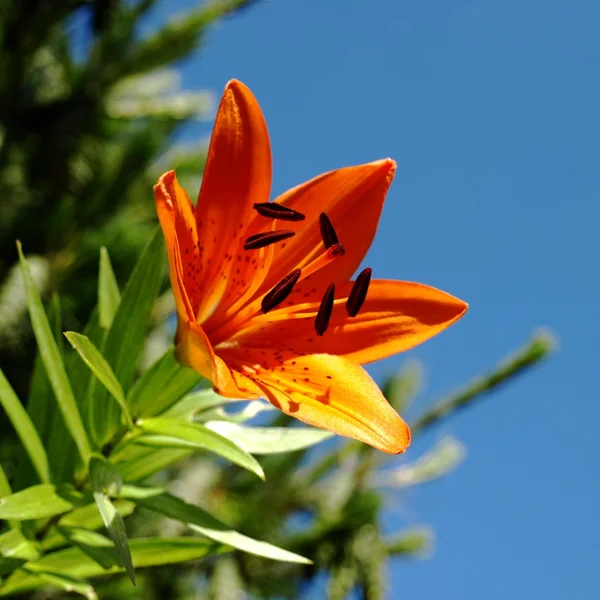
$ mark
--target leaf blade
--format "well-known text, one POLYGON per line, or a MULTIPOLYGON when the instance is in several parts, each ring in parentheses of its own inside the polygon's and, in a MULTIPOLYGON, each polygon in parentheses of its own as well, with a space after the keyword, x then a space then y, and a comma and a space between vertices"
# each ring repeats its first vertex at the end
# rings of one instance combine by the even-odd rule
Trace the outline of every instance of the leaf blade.
MULTIPOLYGON (((220 545, 205 539, 191 537, 157 538, 149 538, 135 538, 130 541, 130 547, 133 560, 138 568, 180 563, 227 551, 220 545)), ((76 579, 83 579, 115 573, 124 572, 124 568, 115 566, 109 569, 105 569, 94 560, 88 556, 79 547, 72 547, 67 549, 51 553, 34 562, 26 563, 28 568, 68 574, 76 579)), ((5 580, 2 593, 7 595, 34 589, 41 585, 34 574, 19 570, 5 580)))
POLYGON ((248 452, 254 454, 276 454, 282 452, 288 452, 306 449, 316 444, 333 437, 333 433, 311 427, 251 427, 232 422, 222 421, 211 421, 204 424, 210 429, 233 441, 248 452))
POLYGON ((151 419, 139 420, 137 424, 144 431, 154 434, 164 435, 175 438, 179 438, 195 444, 197 448, 211 451, 252 472, 264 480, 264 473, 258 461, 251 455, 228 439, 198 423, 192 423, 159 417, 151 419))
POLYGON ((163 356, 154 363, 135 384, 128 395, 127 400, 131 413, 140 417, 153 417, 164 412, 172 406, 193 388, 203 381, 202 377, 191 369, 182 365, 176 360, 173 346, 167 350, 163 356))
POLYGON ((126 402, 123 390, 113 371, 108 363, 93 343, 84 335, 73 332, 65 332, 65 336, 84 362, 117 402, 121 408, 126 421, 130 429, 133 429, 133 423, 126 402))
POLYGON ((107 330, 111 327, 113 320, 121 299, 120 291, 118 285, 106 247, 102 246, 100 250, 98 289, 99 324, 102 328, 107 330))
POLYGON ((24 280, 30 317, 42 360, 60 410, 71 435, 75 441, 79 454, 86 465, 91 452, 90 444, 70 384, 59 350, 53 335, 36 286, 30 271, 29 266, 23 254, 21 244, 17 241, 17 246, 21 268, 24 280))
MULTIPOLYGON (((147 325, 162 282, 163 262, 163 239, 158 227, 141 255, 126 285, 103 346, 102 353, 123 389, 126 393, 134 378, 137 361, 145 340, 147 325)), ((108 393, 99 387, 93 397, 93 413, 99 426, 97 442, 101 445, 107 442, 119 427, 120 413, 120 406, 109 399, 108 393)))
POLYGON ((0 403, 6 413, 22 443, 30 459, 39 478, 42 483, 49 483, 51 480, 48 457, 37 430, 28 414, 0 368, 0 403))
POLYGON ((90 478, 94 490, 93 494, 94 499, 109 535, 113 542, 120 559, 131 581, 135 586, 135 572, 123 519, 109 498, 107 493, 119 493, 122 484, 121 480, 113 465, 101 457, 92 456, 89 466, 90 478))
POLYGON ((72 502, 65 498, 57 492, 56 486, 49 484, 38 484, 0 499, 0 519, 5 519, 26 520, 50 517, 70 510, 73 506, 72 502))
POLYGON ((125 486, 122 491, 122 496, 135 501, 138 505, 173 519, 186 523, 191 529, 216 541, 243 551, 263 557, 281 561, 305 564, 311 564, 311 561, 301 556, 277 547, 271 544, 248 537, 232 529, 198 506, 188 503, 157 488, 133 488, 133 486, 125 486))

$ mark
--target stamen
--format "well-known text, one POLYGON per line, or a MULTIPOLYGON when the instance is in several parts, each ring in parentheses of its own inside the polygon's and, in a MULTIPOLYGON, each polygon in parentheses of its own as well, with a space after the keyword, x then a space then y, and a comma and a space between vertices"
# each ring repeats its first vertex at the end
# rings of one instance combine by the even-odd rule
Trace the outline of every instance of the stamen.
POLYGON ((276 230, 268 232, 256 234, 248 237, 245 242, 243 248, 246 250, 251 250, 263 248, 270 245, 289 238, 295 235, 295 232, 290 230, 276 230))
POLYGON ((321 254, 314 260, 303 267, 302 274, 302 279, 306 279, 305 278, 321 269, 331 262, 345 254, 344 246, 338 242, 321 254))
POLYGON ((334 303, 335 283, 331 282, 328 287, 322 299, 319 308, 315 321, 315 328, 317 335, 322 336, 328 328, 333 309, 334 303))
POLYGON ((353 286, 346 303, 346 309, 349 316, 354 317, 358 314, 365 300, 371 279, 372 269, 370 268, 365 268, 358 276, 353 286))
POLYGON ((272 202, 267 202, 265 203, 256 203, 253 205, 258 214, 265 217, 287 221, 291 221, 295 222, 305 220, 305 215, 286 206, 272 202))
POLYGON ((264 296, 261 302, 261 306, 263 313, 267 313, 275 308, 285 300, 290 295, 302 272, 301 269, 296 269, 282 279, 273 289, 264 296))
POLYGON ((319 222, 320 220, 320 228, 323 241, 326 248, 328 249, 335 244, 339 243, 339 240, 335 230, 328 216, 324 212, 320 214, 319 222))

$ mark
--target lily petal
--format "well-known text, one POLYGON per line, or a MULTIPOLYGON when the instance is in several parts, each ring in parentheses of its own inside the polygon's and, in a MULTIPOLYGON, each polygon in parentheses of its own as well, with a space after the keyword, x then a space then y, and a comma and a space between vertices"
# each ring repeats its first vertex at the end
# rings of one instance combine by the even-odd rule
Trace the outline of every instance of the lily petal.
POLYGON ((201 327, 193 322, 180 323, 178 330, 176 345, 176 354, 179 361, 183 364, 193 369, 202 376, 211 381, 216 392, 229 398, 256 399, 260 395, 250 389, 252 382, 248 382, 248 386, 243 388, 244 376, 234 377, 226 363, 215 354, 211 344, 201 327))
POLYGON ((316 354, 310 356, 282 358, 274 370, 266 370, 260 373, 260 379, 256 384, 271 403, 285 413, 308 424, 361 441, 390 454, 404 453, 410 442, 410 431, 407 425, 388 403, 377 386, 363 368, 343 358, 329 355, 316 354))
POLYGON ((373 280, 369 287, 366 299, 358 315, 353 318, 348 317, 345 304, 354 282, 337 284, 335 304, 328 328, 324 336, 316 336, 314 326, 315 319, 325 289, 311 288, 308 280, 297 285, 285 307, 251 319, 231 340, 243 347, 258 347, 293 351, 300 354, 323 353, 338 355, 361 364, 369 363, 412 348, 439 333, 463 316, 469 307, 465 302, 438 289, 417 283, 387 280, 373 280))
POLYGON ((311 276, 311 282, 318 287, 333 280, 339 281, 350 278, 358 268, 374 238, 386 194, 395 174, 396 164, 391 158, 357 166, 343 168, 326 173, 288 191, 274 200, 307 216, 305 221, 286 223, 286 229, 296 230, 296 236, 276 247, 269 276, 265 282, 264 289, 271 287, 295 268, 314 260, 324 249, 319 226, 319 216, 321 212, 326 212, 346 250, 345 254, 328 267, 311 276))
POLYGON ((197 273, 197 243, 196 226, 191 203, 187 194, 179 184, 173 170, 161 176, 154 188, 155 199, 158 216, 165 239, 172 287, 175 298, 178 316, 180 322, 193 319, 199 300, 199 270, 197 273))
POLYGON ((266 124, 257 100, 246 86, 234 80, 227 83, 218 111, 213 131, 201 188, 196 207, 196 217, 202 264, 203 282, 201 294, 202 301, 198 311, 197 319, 200 323, 212 313, 224 294, 234 261, 228 259, 238 254, 244 235, 255 215, 253 204, 268 201, 272 177, 270 143, 266 124))

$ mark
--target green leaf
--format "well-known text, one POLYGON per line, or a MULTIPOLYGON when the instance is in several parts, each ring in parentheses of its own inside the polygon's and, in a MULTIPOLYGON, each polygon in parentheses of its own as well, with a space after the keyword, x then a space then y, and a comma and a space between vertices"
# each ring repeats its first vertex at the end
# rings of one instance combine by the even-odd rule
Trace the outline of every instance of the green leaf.
POLYGON ((203 411, 197 415, 195 420, 201 422, 206 423, 212 421, 225 421, 233 423, 243 423, 255 417, 262 412, 277 411, 275 407, 269 403, 261 400, 253 400, 245 405, 242 410, 235 412, 226 411, 223 407, 217 407, 203 411))
POLYGON ((197 444, 186 439, 176 438, 174 437, 155 434, 144 434, 136 438, 135 443, 137 445, 158 448, 184 449, 197 450, 197 444))
POLYGON ((446 475, 455 469, 464 459, 466 452, 464 445, 454 438, 447 436, 442 439, 430 450, 412 463, 402 465, 396 469, 377 472, 372 474, 371 482, 375 486, 380 486, 400 488, 413 486, 437 479, 446 475))
POLYGON ((154 434, 158 434, 181 439, 195 444, 197 448, 207 450, 219 455, 258 475, 262 479, 264 479, 264 473, 260 465, 255 458, 232 442, 215 432, 200 424, 184 422, 165 418, 138 420, 138 425, 143 431, 154 434))
POLYGON ((388 554, 395 556, 403 555, 405 556, 426 555, 431 551, 435 537, 433 532, 430 528, 424 527, 417 527, 401 532, 400 534, 385 540, 385 544, 388 554))
MULTIPOLYGON (((130 547, 133 560, 138 568, 181 563, 187 561, 194 560, 225 551, 223 547, 208 540, 191 537, 181 537, 179 538, 135 538, 130 541, 130 547)), ((87 555, 77 546, 49 554, 37 561, 26 563, 27 569, 66 574, 74 578, 82 580, 108 574, 122 572, 122 568, 114 566, 109 569, 105 569, 93 559, 87 555)), ((30 590, 40 586, 37 576, 20 569, 6 580, 0 594, 7 595, 30 590)))
POLYGON ((113 566, 121 566, 121 561, 118 555, 115 551, 115 547, 113 542, 98 532, 80 527, 59 527, 58 531, 70 545, 76 546, 105 569, 109 569, 113 566))
POLYGON ((48 462, 48 458, 37 431, 30 418, 19 399, 13 390, 1 369, 0 370, 0 402, 19 437, 36 471, 39 478, 43 483, 47 483, 51 480, 48 462))
POLYGON ((139 379, 131 390, 127 399, 130 410, 133 415, 145 417, 153 417, 167 410, 204 379, 191 369, 180 364, 175 357, 174 350, 172 346, 160 359, 156 361, 148 371, 139 379))
POLYGON ((131 486, 123 486, 122 496, 135 501, 138 505, 166 516, 186 523, 193 530, 214 540, 243 551, 274 560, 307 564, 311 564, 310 560, 262 541, 256 540, 241 534, 227 526, 199 507, 188 503, 157 488, 135 488, 131 486))
POLYGON ((332 433, 315 428, 309 427, 251 427, 224 421, 211 421, 206 423, 206 427, 233 441, 240 447, 252 454, 274 454, 305 449, 332 437, 332 433))
MULTIPOLYGON (((35 357, 34 368, 26 406, 32 422, 36 429, 45 448, 49 450, 48 442, 53 433, 53 418, 62 421, 62 427, 67 431, 59 411, 55 411, 56 403, 53 391, 46 373, 42 359, 38 350, 35 357)), ((60 300, 58 294, 53 294, 47 310, 49 323, 62 356, 62 324, 60 300)), ((20 471, 17 487, 21 489, 33 483, 37 483, 33 469, 25 468, 20 471)), ((51 462, 49 471, 54 474, 51 462)))
MULTIPOLYGON (((79 467, 73 441, 69 435, 59 412, 54 410, 51 416, 49 433, 49 437, 44 442, 48 452, 52 474, 55 482, 72 481, 75 469, 79 467)), ((90 439, 94 439, 95 424, 89 412, 90 397, 93 387, 98 381, 91 370, 86 366, 77 353, 72 348, 67 348, 65 359, 65 365, 71 384, 72 390, 78 404, 79 410, 90 439)), ((98 312, 96 307, 92 313, 82 333, 97 347, 101 347, 104 334, 98 323, 98 312)), ((60 338, 61 342, 65 339, 60 331, 60 338)))
POLYGON ((3 468, 0 462, 0 498, 7 496, 12 494, 12 490, 9 481, 3 468))
POLYGON ((245 402, 244 400, 227 398, 218 394, 211 388, 207 388, 186 395, 160 415, 160 416, 177 419, 186 419, 190 420, 199 413, 227 404, 245 402))
MULTIPOLYGON (((56 529, 51 530, 41 543, 44 552, 58 548, 65 545, 65 540, 62 532, 65 530, 85 528, 89 532, 104 527, 104 523, 95 503, 75 508, 60 518, 56 529)), ((122 517, 126 517, 133 513, 136 507, 134 503, 124 500, 117 500, 113 504, 122 517)), ((112 549, 114 547, 111 541, 107 541, 112 549)))
POLYGON ((152 475, 190 455, 198 448, 195 445, 193 450, 163 447, 156 449, 149 448, 132 443, 123 450, 119 455, 118 461, 114 464, 123 480, 135 482, 143 481, 152 475))
POLYGON ((110 366, 99 351, 86 336, 73 332, 65 332, 65 336, 82 359, 118 403, 122 410, 126 421, 130 429, 133 429, 133 423, 127 407, 124 394, 120 384, 110 366))
MULTIPOLYGON (((152 238, 144 250, 124 290, 117 310, 102 349, 102 353, 126 393, 134 378, 139 355, 143 347, 152 310, 162 282, 163 266, 163 239, 158 227, 152 238)), ((104 389, 96 388, 93 398, 93 412, 98 429, 96 442, 100 445, 106 443, 119 427, 120 417, 120 408, 118 403, 112 401, 104 389)))
MULTIPOLYGON (((74 394, 78 402, 85 426, 91 440, 98 440, 96 417, 93 408, 94 391, 100 383, 93 373, 81 359, 78 353, 70 348, 65 361, 74 394)), ((106 331, 100 327, 98 307, 96 307, 92 312, 84 329, 83 333, 97 349, 103 347, 106 331)), ((69 450, 65 446, 64 442, 51 438, 49 447, 55 448, 55 452, 64 453, 69 450)), ((63 472, 68 474, 69 470, 67 465, 63 472)), ((53 467, 52 474, 56 473, 53 467)))
POLYGON ((123 519, 106 494, 110 493, 117 494, 121 488, 122 482, 117 472, 111 464, 101 457, 93 456, 90 461, 89 467, 90 479, 94 492, 94 499, 104 523, 113 542, 123 565, 131 581, 135 586, 135 574, 123 519))
POLYGON ((104 329, 110 329, 121 298, 119 289, 106 247, 100 247, 100 254, 98 292, 98 298, 99 320, 100 326, 104 329))
POLYGON ((69 593, 75 593, 91 600, 97 600, 98 597, 93 587, 84 581, 72 577, 66 574, 40 570, 41 569, 35 569, 33 575, 39 578, 41 582, 55 586, 69 593))
POLYGON ((0 535, 0 576, 12 572, 19 566, 25 562, 32 560, 37 560, 40 556, 39 545, 27 539, 19 529, 12 529, 0 535))
POLYGON ((39 484, 0 499, 0 519, 8 519, 25 520, 43 518, 48 517, 68 511, 73 507, 73 503, 62 491, 58 491, 55 485, 49 484, 39 484))
POLYGON ((95 491, 109 495, 109 496, 118 495, 122 485, 122 479, 113 465, 101 455, 93 455, 90 460, 89 467, 90 483, 95 491))
POLYGON ((87 464, 91 451, 89 443, 60 353, 56 342, 54 338, 43 307, 40 296, 30 272, 28 264, 22 252, 21 245, 18 241, 17 247, 24 280, 29 310, 32 324, 42 360, 60 410, 67 426, 77 446, 80 455, 85 464, 87 464))

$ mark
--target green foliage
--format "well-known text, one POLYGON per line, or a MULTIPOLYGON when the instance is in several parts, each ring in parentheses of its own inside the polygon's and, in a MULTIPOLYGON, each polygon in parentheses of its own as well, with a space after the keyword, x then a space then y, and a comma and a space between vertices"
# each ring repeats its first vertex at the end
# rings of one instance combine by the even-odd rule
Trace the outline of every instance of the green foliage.
MULTIPOLYGON (((183 444, 188 452, 208 451, 223 457, 264 478, 262 466, 233 436, 225 437, 205 425, 191 421, 187 392, 189 387, 168 386, 173 374, 173 364, 163 370, 164 358, 135 384, 136 398, 148 397, 153 391, 168 389, 168 401, 153 405, 157 412, 146 418, 133 420, 129 415, 127 401, 123 390, 133 377, 130 369, 122 368, 124 353, 119 345, 104 343, 101 351, 84 335, 70 332, 66 335, 82 360, 76 366, 90 371, 94 379, 106 388, 123 411, 124 418, 113 428, 109 444, 89 435, 78 411, 85 401, 76 402, 64 359, 59 351, 25 257, 19 253, 30 311, 40 349, 41 360, 49 376, 45 382, 54 394, 41 393, 46 402, 57 402, 67 429, 78 445, 81 461, 70 463, 64 478, 72 483, 55 485, 48 469, 45 448, 32 422, 5 378, 0 378, 0 397, 36 469, 20 491, 13 492, 3 472, 0 484, 0 519, 10 521, 12 529, 18 531, 21 521, 29 525, 22 533, 7 533, 0 537, 1 565, 6 577, 0 585, 0 596, 49 584, 90 597, 96 593, 86 578, 123 569, 135 583, 135 567, 173 562, 221 552, 229 546, 274 560, 310 563, 307 558, 238 533, 202 509, 161 490, 133 486, 134 481, 145 477, 122 478, 123 467, 134 473, 138 460, 147 461, 146 455, 134 452, 146 444, 145 435, 153 434, 151 456, 164 453, 164 446, 183 444), (128 539, 124 518, 135 506, 182 521, 191 531, 214 540, 218 544, 188 543, 189 538, 170 540, 163 557, 148 558, 147 547, 160 545, 160 540, 128 539), (179 405, 189 408, 167 417, 160 414, 179 405), (96 531, 101 525, 106 529, 110 540, 96 531), (94 519, 93 505, 101 519, 94 519), (38 477, 45 483, 35 484, 38 477), (184 552, 177 552, 182 543, 184 552)), ((163 261, 156 236, 141 256, 115 312, 106 340, 119 322, 127 322, 127 331, 114 329, 122 344, 135 349, 145 337, 157 287, 148 281, 163 261)), ((113 416, 106 410, 97 412, 95 428, 106 428, 113 416)), ((309 434, 307 428, 300 445, 307 447, 329 436, 309 434)), ((90 399, 97 391, 92 384, 76 387, 90 399)), ((205 407, 228 402, 214 394, 205 407)), ((292 436, 292 447, 299 447, 298 436, 292 436)), ((99 279, 107 277, 104 269, 99 279)), ((102 295, 100 283, 98 302, 102 295)))

